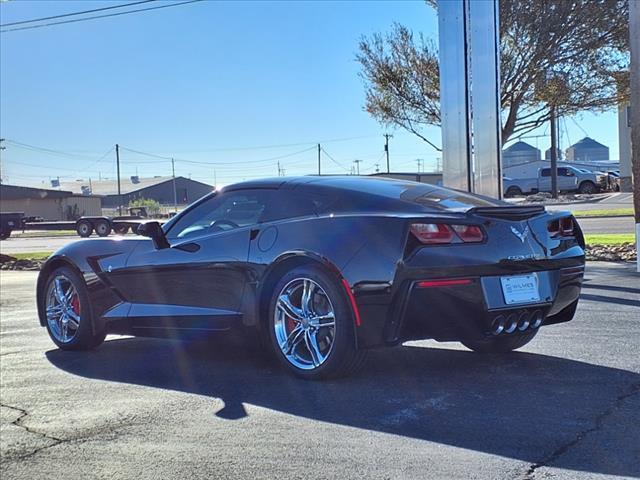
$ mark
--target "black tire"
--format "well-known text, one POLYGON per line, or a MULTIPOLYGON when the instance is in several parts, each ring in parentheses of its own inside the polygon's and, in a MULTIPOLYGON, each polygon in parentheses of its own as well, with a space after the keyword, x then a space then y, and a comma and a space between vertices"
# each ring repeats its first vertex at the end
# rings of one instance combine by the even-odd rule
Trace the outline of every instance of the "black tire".
POLYGON ((522 334, 499 336, 481 340, 467 340, 461 341, 462 344, 475 352, 482 353, 507 353, 522 347, 531 341, 536 335, 538 331, 537 329, 522 334))
POLYGON ((95 230, 99 237, 104 237, 108 236, 111 232, 111 226, 107 220, 99 220, 95 222, 95 230))
POLYGON ((507 190, 505 194, 506 197, 509 197, 522 196, 523 194, 522 190, 518 187, 516 186, 512 186, 507 189, 507 190))
POLYGON ((48 297, 48 293, 52 283, 57 278, 61 276, 68 280, 73 286, 78 296, 79 304, 78 308, 79 314, 79 326, 71 340, 64 342, 57 338, 48 319, 44 318, 48 334, 54 343, 62 350, 89 350, 97 347, 103 342, 106 336, 106 332, 102 331, 94 334, 93 329, 93 315, 86 285, 80 275, 75 271, 68 267, 61 267, 51 272, 45 284, 44 289, 42 310, 46 316, 48 297))
POLYGON ((82 220, 77 222, 76 229, 77 233, 80 237, 85 238, 90 237, 93 232, 93 228, 92 224, 88 221, 84 221, 82 220))
POLYGON ((305 265, 293 269, 282 276, 273 289, 269 306, 268 323, 268 334, 270 349, 284 368, 293 374, 303 379, 314 380, 342 377, 352 373, 364 363, 367 351, 356 349, 354 316, 348 297, 338 278, 318 266, 312 265, 305 265), (310 279, 321 287, 333 308, 335 325, 332 345, 324 361, 318 366, 308 369, 299 368, 288 360, 281 348, 276 336, 275 321, 276 305, 280 295, 285 287, 300 279, 310 279))
POLYGON ((0 231, 0 240, 5 240, 10 237, 11 231, 0 231))
POLYGON ((598 190, 596 186, 593 182, 587 180, 580 183, 578 191, 582 194, 592 194, 597 193, 598 190))
POLYGON ((126 234, 129 230, 129 225, 122 225, 116 224, 113 229, 116 234, 122 235, 126 234))

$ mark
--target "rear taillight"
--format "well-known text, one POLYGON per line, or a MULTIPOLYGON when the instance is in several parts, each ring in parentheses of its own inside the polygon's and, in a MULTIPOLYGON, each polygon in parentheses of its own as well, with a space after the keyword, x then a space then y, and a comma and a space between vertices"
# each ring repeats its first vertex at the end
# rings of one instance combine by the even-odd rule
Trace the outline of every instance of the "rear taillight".
POLYGON ((574 233, 574 226, 573 219, 570 217, 565 217, 560 220, 560 229, 563 236, 572 236, 574 233))
POLYGON ((411 231, 420 242, 427 244, 444 244, 451 243, 454 238, 453 230, 447 224, 428 224, 419 223, 411 225, 411 231))
POLYGON ((438 244, 463 243, 474 243, 481 242, 485 239, 483 230, 479 227, 474 225, 464 225, 458 224, 452 225, 436 223, 416 223, 411 225, 411 231, 416 238, 423 244, 438 244))
POLYGON ((469 243, 478 242, 482 242, 484 239, 484 235, 482 230, 480 227, 473 225, 452 225, 452 227, 458 236, 465 242, 469 243))
POLYGON ((573 236, 575 232, 574 231, 574 222, 572 217, 563 217, 549 222, 547 227, 550 237, 567 236, 573 236))

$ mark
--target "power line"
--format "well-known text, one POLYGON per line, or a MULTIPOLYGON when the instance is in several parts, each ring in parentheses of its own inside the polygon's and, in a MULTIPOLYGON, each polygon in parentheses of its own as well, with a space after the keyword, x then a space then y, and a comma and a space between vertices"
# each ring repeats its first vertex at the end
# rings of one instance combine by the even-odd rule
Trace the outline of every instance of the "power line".
POLYGON ((15 141, 16 140, 6 139, 6 142, 11 145, 19 147, 30 150, 40 151, 46 153, 59 156, 65 156, 73 158, 82 158, 84 159, 89 158, 85 155, 77 154, 37 146, 15 141))
MULTIPOLYGON (((175 161, 191 164, 198 165, 220 166, 242 164, 252 164, 270 162, 281 159, 286 158, 310 151, 315 150, 316 146, 313 146, 308 148, 287 154, 258 160, 227 162, 213 162, 197 161, 173 157, 175 161)), ((157 158, 170 161, 172 157, 168 157, 164 156, 141 151, 121 146, 121 150, 125 150, 130 152, 157 158)))
POLYGON ((310 142, 303 142, 280 144, 275 144, 240 147, 225 147, 208 149, 204 149, 183 151, 185 153, 202 153, 217 152, 240 151, 245 151, 282 148, 304 146, 317 146, 317 143, 335 143, 370 138, 375 138, 379 136, 377 135, 367 135, 335 138, 310 142))
POLYGON ((97 19, 111 17, 160 9, 194 3, 203 1, 201 0, 188 0, 177 3, 159 5, 159 6, 130 10, 124 12, 120 12, 102 15, 93 16, 56 22, 46 23, 38 25, 26 26, 1 30, 0 33, 23 30, 33 29, 53 26, 63 24, 74 23, 97 19))
POLYGON ((44 21, 72 16, 81 15, 103 11, 108 10, 115 9, 147 3, 152 2, 158 0, 144 0, 123 4, 99 8, 95 9, 76 12, 34 19, 1 24, 0 27, 5 27, 24 24, 44 21))
POLYGON ((352 171, 351 170, 345 167, 335 160, 324 148, 325 147, 321 147, 322 152, 324 152, 327 157, 335 164, 344 170, 348 172, 352 171))
POLYGON ((16 165, 32 167, 44 169, 56 170, 63 170, 73 172, 78 172, 78 170, 76 169, 61 167, 54 165, 48 166, 44 165, 40 165, 11 160, 10 163, 12 165, 16 165))
POLYGON ((589 136, 586 130, 580 126, 576 120, 572 117, 569 117, 578 128, 582 131, 585 136, 585 137, 589 137, 589 136))

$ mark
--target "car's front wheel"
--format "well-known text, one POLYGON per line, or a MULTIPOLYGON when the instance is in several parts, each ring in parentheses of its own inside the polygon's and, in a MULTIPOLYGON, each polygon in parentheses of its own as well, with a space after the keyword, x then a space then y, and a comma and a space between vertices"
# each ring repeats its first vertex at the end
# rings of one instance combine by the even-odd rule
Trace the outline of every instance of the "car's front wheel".
POLYGON ((483 353, 507 353, 517 349, 529 343, 535 336, 538 330, 536 329, 522 334, 512 335, 498 336, 481 340, 465 340, 461 341, 466 347, 476 352, 483 353))
POLYGON ((356 349, 353 314, 347 295, 338 279, 316 266, 304 266, 293 269, 283 276, 275 286, 270 304, 269 329, 271 345, 279 361, 291 372, 300 377, 307 379, 315 379, 344 376, 352 372, 364 362, 365 351, 356 349))
POLYGON ((95 348, 103 342, 105 337, 105 332, 93 333, 91 310, 86 285, 78 273, 68 267, 62 267, 53 271, 48 278, 45 286, 43 311, 46 316, 46 328, 53 342, 60 348, 64 350, 85 350, 95 348))

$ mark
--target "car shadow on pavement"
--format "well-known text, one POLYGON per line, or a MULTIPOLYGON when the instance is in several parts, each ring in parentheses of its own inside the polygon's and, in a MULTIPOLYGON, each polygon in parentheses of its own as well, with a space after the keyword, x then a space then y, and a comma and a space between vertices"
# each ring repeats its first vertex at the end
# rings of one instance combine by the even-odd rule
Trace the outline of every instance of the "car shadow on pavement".
MULTIPOLYGON (((303 381, 290 376, 262 354, 219 340, 192 342, 138 338, 113 338, 93 352, 48 351, 46 356, 54 366, 73 374, 89 378, 147 386, 221 398, 226 406, 210 414, 231 420, 247 416, 243 404, 250 404, 315 420, 426 440, 525 461, 532 465, 551 464, 558 468, 640 478, 640 459, 631 454, 640 443, 640 428, 611 429, 610 423, 619 421, 619 409, 640 396, 640 374, 562 358, 521 352, 505 355, 479 355, 468 351, 406 346, 372 352, 364 369, 357 374, 341 380, 318 382, 303 381), (607 442, 597 442, 588 456, 567 454, 569 448, 607 427, 607 442)), ((636 407, 634 414, 624 422, 638 422, 636 407)))

